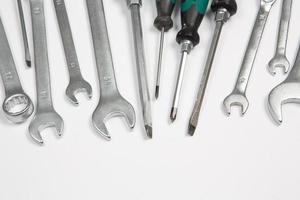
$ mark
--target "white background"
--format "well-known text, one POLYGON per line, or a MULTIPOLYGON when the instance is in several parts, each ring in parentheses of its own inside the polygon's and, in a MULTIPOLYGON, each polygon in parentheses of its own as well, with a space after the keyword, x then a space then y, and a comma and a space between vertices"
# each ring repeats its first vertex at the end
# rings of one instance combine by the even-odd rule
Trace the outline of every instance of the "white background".
MULTIPOLYGON (((259 5, 259 0, 246 1, 238 0, 239 11, 224 27, 202 110, 198 128, 194 137, 187 136, 187 127, 201 75, 209 47, 214 26, 213 14, 206 16, 199 31, 202 42, 194 49, 188 60, 178 118, 175 123, 170 125, 169 116, 179 61, 179 47, 175 41, 176 32, 180 29, 180 22, 177 14, 174 28, 167 36, 162 76, 161 95, 158 101, 153 101, 153 116, 154 136, 153 140, 146 140, 143 128, 141 110, 139 102, 135 63, 131 31, 131 22, 125 0, 104 0, 106 15, 117 79, 120 91, 134 106, 137 116, 136 127, 131 132, 122 119, 112 119, 107 124, 113 140, 108 142, 98 135, 91 124, 91 115, 97 104, 99 96, 99 88, 97 79, 86 6, 84 0, 65 0, 72 28, 83 75, 93 85, 94 97, 89 102, 84 95, 79 94, 80 106, 75 107, 69 103, 64 94, 68 81, 68 75, 62 46, 52 0, 45 0, 45 6, 53 97, 55 109, 64 118, 65 128, 63 138, 57 139, 52 129, 43 130, 42 134, 45 141, 44 148, 32 142, 27 130, 30 121, 21 125, 10 124, 1 112, 0 121, 0 200, 94 200, 98 199, 115 200, 119 199, 138 200, 184 200, 242 200, 300 200, 300 137, 299 126, 300 110, 298 105, 288 105, 284 107, 284 124, 279 128, 273 123, 266 109, 266 98, 270 90, 285 78, 281 72, 274 78, 267 72, 266 67, 274 52, 282 1, 278 0, 270 14, 247 92, 250 103, 249 109, 244 117, 240 117, 238 108, 234 108, 232 116, 228 118, 222 110, 222 101, 233 88, 259 5)), ((0 11, 24 89, 36 101, 34 69, 26 69, 23 58, 23 47, 20 26, 18 18, 16 1, 0 0, 0 11)), ((148 75, 150 91, 153 98, 159 34, 152 25, 156 12, 154 1, 144 0, 142 12, 148 75)), ((295 10, 300 7, 300 1, 294 1, 294 10, 292 18, 288 48, 288 57, 293 64, 299 43, 300 30, 298 22, 300 13, 295 10)), ((28 0, 24 0, 24 5, 30 42, 32 38, 28 0)), ((4 100, 4 93, 1 87, 0 100, 4 100)))

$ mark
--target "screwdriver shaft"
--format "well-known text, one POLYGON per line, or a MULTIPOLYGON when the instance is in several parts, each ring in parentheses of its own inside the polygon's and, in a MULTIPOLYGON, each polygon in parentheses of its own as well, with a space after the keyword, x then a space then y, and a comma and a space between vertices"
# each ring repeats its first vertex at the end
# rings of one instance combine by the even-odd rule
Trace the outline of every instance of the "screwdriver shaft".
POLYGON ((140 96, 140 100, 142 104, 143 115, 144 123, 148 138, 152 138, 152 127, 151 108, 150 97, 147 78, 146 67, 144 48, 143 37, 141 21, 140 12, 140 4, 136 3, 131 3, 129 7, 131 11, 132 26, 133 32, 134 43, 136 58, 136 63, 138 75, 139 89, 140 96))
POLYGON ((209 78, 210 73, 213 62, 218 44, 223 25, 223 22, 217 22, 216 25, 214 33, 214 34, 209 52, 206 63, 203 73, 198 92, 197 99, 194 106, 193 112, 190 119, 189 126, 189 135, 193 135, 197 126, 200 112, 205 92, 209 78))
POLYGON ((22 4, 21 0, 17 0, 19 14, 21 26, 23 39, 24 44, 25 56, 25 60, 28 67, 32 66, 31 65, 31 57, 29 48, 29 44, 28 41, 26 28, 24 16, 22 4))
POLYGON ((158 65, 157 71, 156 84, 155 95, 156 99, 157 99, 159 95, 160 81, 161 74, 162 60, 163 56, 164 42, 164 35, 165 31, 163 27, 161 31, 160 42, 159 54, 158 65))
POLYGON ((182 54, 179 69, 178 76, 177 78, 175 91, 173 101, 170 117, 171 120, 174 121, 176 120, 179 103, 181 94, 182 86, 184 75, 186 64, 187 57, 192 48, 191 45, 190 41, 184 41, 182 44, 182 54))

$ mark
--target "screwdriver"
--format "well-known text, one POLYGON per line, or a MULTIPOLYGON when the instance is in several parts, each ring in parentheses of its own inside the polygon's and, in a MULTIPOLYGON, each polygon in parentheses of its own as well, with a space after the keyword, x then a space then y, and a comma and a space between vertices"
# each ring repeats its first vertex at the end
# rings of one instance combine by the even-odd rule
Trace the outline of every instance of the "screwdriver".
POLYGON ((23 10, 22 4, 21 0, 17 0, 17 2, 19 14, 21 25, 23 39, 25 52, 25 61, 27 66, 30 67, 31 67, 31 57, 29 47, 27 34, 25 22, 23 10))
POLYGON ((154 22, 154 26, 161 32, 160 39, 159 55, 158 62, 157 75, 156 79, 155 98, 157 99, 159 95, 160 79, 161 75, 161 71, 164 43, 164 36, 165 32, 168 32, 173 26, 173 22, 171 16, 174 10, 176 0, 156 0, 156 4, 158 16, 156 18, 154 22))
POLYGON ((182 53, 179 70, 173 102, 172 108, 170 116, 172 122, 176 120, 177 114, 179 101, 181 93, 183 78, 187 56, 192 50, 195 46, 199 44, 200 38, 198 33, 198 29, 204 17, 209 0, 182 0, 181 5, 181 20, 182 28, 177 35, 176 39, 177 43, 181 46, 181 53, 182 53))
POLYGON ((216 24, 213 37, 211 44, 210 50, 208 55, 206 63, 200 84, 197 97, 192 114, 190 120, 188 133, 192 136, 193 136, 198 123, 199 116, 203 100, 211 69, 218 44, 223 25, 229 20, 231 16, 235 15, 237 11, 237 5, 235 0, 213 0, 213 1, 211 5, 211 9, 215 14, 215 20, 216 24))
POLYGON ((142 5, 142 0, 127 0, 127 4, 129 9, 130 9, 131 14, 132 28, 134 43, 136 60, 136 64, 138 76, 138 81, 140 100, 142 105, 144 125, 147 136, 151 139, 153 134, 152 131, 152 125, 151 106, 150 95, 148 85, 146 69, 146 63, 144 49, 143 35, 142 26, 141 20, 140 9, 142 5))

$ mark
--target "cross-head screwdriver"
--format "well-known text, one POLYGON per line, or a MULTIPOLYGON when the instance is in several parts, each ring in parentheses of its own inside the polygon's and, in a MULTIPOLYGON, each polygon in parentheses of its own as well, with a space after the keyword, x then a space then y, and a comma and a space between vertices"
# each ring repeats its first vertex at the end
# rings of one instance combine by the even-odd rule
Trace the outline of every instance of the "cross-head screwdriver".
POLYGON ((161 71, 163 54, 164 42, 164 36, 165 32, 168 32, 173 26, 173 21, 171 17, 172 13, 173 13, 176 2, 176 0, 156 0, 157 16, 154 22, 154 26, 161 32, 160 39, 159 54, 157 70, 156 82, 155 93, 155 98, 157 99, 159 95, 160 83, 161 71))
POLYGON ((181 20, 182 28, 177 35, 176 39, 177 43, 181 46, 181 53, 182 53, 179 70, 173 102, 171 111, 170 118, 172 122, 176 119, 181 92, 184 73, 187 56, 195 46, 199 44, 200 38, 198 33, 198 29, 204 17, 209 0, 181 0, 181 20))
POLYGON ((237 10, 237 5, 235 0, 213 0, 212 4, 211 5, 211 9, 215 14, 215 20, 216 24, 213 37, 210 48, 205 67, 203 72, 202 77, 199 88, 197 97, 191 117, 189 123, 189 128, 188 132, 191 136, 194 135, 195 130, 197 126, 201 108, 205 93, 211 69, 215 55, 223 25, 228 21, 230 17, 236 14, 237 10))

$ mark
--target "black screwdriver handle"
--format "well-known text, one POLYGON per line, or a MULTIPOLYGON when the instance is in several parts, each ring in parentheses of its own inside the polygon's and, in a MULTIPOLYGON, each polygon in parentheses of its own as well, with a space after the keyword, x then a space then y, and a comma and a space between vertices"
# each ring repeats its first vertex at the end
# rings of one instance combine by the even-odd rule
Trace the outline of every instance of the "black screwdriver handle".
POLYGON ((181 45, 182 41, 188 40, 189 41, 195 46, 199 44, 200 38, 198 33, 198 29, 204 17, 207 7, 209 0, 182 0, 181 5, 181 18, 182 28, 177 35, 176 41, 181 45))
POLYGON ((173 13, 176 2, 176 0, 156 0, 156 4, 158 16, 156 18, 154 22, 154 26, 159 30, 161 31, 164 27, 164 31, 166 31, 166 32, 172 28, 173 26, 173 21, 171 17, 172 13, 173 13))
POLYGON ((237 10, 238 9, 237 4, 235 0, 213 0, 212 4, 211 5, 211 9, 213 12, 217 12, 220 9, 226 9, 230 14, 230 16, 232 16, 236 14, 237 10))

